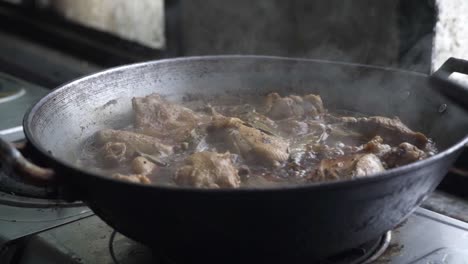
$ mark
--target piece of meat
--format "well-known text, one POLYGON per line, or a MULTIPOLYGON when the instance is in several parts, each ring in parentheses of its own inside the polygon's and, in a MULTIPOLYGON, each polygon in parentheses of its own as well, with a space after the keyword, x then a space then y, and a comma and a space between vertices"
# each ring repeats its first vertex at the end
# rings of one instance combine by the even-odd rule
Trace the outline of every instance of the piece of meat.
POLYGON ((193 129, 186 135, 184 140, 179 144, 174 145, 174 151, 180 153, 180 152, 189 151, 193 151, 198 152, 202 150, 208 146, 205 145, 206 131, 206 125, 204 124, 193 129))
POLYGON ((174 181, 179 185, 206 188, 236 188, 240 186, 240 178, 237 171, 232 162, 232 155, 228 153, 221 154, 214 152, 203 151, 203 152, 194 153, 185 160, 184 165, 177 170, 174 176, 174 181))
POLYGON ((318 114, 326 112, 323 106, 323 102, 320 96, 318 95, 313 94, 309 94, 304 96, 303 95, 304 105, 304 109, 306 113, 313 112, 317 112, 318 114))
POLYGON ((157 165, 147 159, 143 157, 139 156, 139 157, 134 158, 131 164, 132 169, 134 173, 143 175, 147 175, 152 173, 157 167, 157 165))
POLYGON ((106 166, 116 166, 123 162, 127 161, 127 148, 125 143, 117 142, 106 142, 100 151, 100 155, 102 158, 102 160, 106 166))
POLYGON ((427 153, 426 153, 410 143, 404 142, 395 147, 383 143, 383 139, 378 135, 371 140, 367 143, 359 147, 359 153, 370 153, 374 154, 380 158, 384 162, 385 167, 390 168, 396 167, 408 164, 428 157, 427 153))
POLYGON ((121 180, 130 182, 146 184, 150 184, 151 182, 151 181, 146 175, 136 174, 125 175, 123 174, 117 173, 112 175, 113 178, 121 180))
POLYGON ((303 96, 304 97, 293 95, 282 97, 277 93, 270 93, 266 98, 265 106, 267 115, 272 118, 276 120, 284 119, 293 117, 300 118, 304 117, 304 115, 315 117, 324 112, 323 104, 320 96, 311 94, 303 96))
POLYGON ((326 181, 344 179, 350 179, 373 175, 380 172, 384 171, 385 169, 379 158, 373 154, 356 154, 354 155, 342 156, 337 158, 327 159, 321 160, 318 168, 315 173, 312 177, 312 180, 317 181, 326 181))
POLYGON ((372 153, 380 157, 384 156, 386 154, 391 151, 391 146, 387 144, 384 144, 383 141, 382 137, 378 136, 375 137, 365 144, 361 146, 361 148, 362 152, 371 153, 372 153))
POLYGON ((347 117, 341 118, 343 123, 350 129, 355 130, 367 137, 372 138, 376 136, 382 137, 385 142, 391 145, 396 145, 402 142, 408 142, 420 148, 425 148, 429 141, 425 135, 419 132, 415 132, 410 129, 404 124, 403 124, 399 118, 390 118, 378 116, 372 117, 361 117, 357 118, 351 117, 347 117))
POLYGON ((359 158, 355 166, 354 175, 356 177, 369 176, 381 172, 385 170, 381 161, 376 155, 372 154, 366 154, 359 158))
POLYGON ((392 148, 391 150, 382 157, 382 159, 387 165, 390 168, 401 166, 423 159, 427 157, 426 153, 410 143, 405 142, 396 147, 392 148))
POLYGON ((278 133, 277 126, 276 122, 265 116, 259 113, 254 110, 254 111, 243 114, 236 116, 237 117, 242 120, 250 126, 257 129, 261 130, 271 135, 277 135, 278 133))
POLYGON ((278 134, 276 122, 269 118, 263 114, 258 112, 256 108, 252 105, 248 104, 240 104, 242 105, 230 106, 219 107, 220 111, 211 116, 220 115, 239 118, 240 119, 250 126, 268 133, 274 135, 278 134))
POLYGON ((128 131, 124 131, 109 129, 105 129, 97 132, 97 142, 101 144, 105 144, 111 142, 124 143, 126 147, 125 154, 127 158, 132 157, 139 152, 155 155, 163 157, 173 154, 173 148, 163 143, 157 138, 141 134, 128 131))
POLYGON ((359 146, 366 143, 370 137, 364 136, 360 133, 350 128, 343 124, 331 124, 327 125, 325 130, 328 136, 326 137, 325 144, 331 144, 338 141, 342 142, 347 145, 354 146, 359 146))
POLYGON ((306 151, 312 152, 316 155, 318 159, 329 159, 340 156, 342 156, 346 153, 343 150, 343 148, 330 146, 325 144, 308 144, 310 145, 306 145, 306 151))
POLYGON ((280 166, 280 164, 288 159, 289 155, 288 149, 289 145, 288 142, 279 137, 268 134, 260 130, 248 126, 241 120, 237 118, 230 118, 219 115, 214 117, 212 123, 208 128, 210 135, 214 138, 218 138, 229 151, 240 155, 246 160, 250 162, 260 162, 269 166, 280 166))
POLYGON ((307 134, 309 130, 309 126, 307 123, 300 121, 292 119, 287 119, 279 121, 278 122, 278 127, 281 134, 287 137, 294 137, 307 134))
POLYGON ((185 139, 194 128, 198 125, 202 118, 202 115, 182 106, 168 101, 162 98, 159 94, 154 93, 144 97, 136 97, 132 99, 132 104, 135 115, 135 127, 138 131, 151 136, 156 137, 166 142, 175 143, 179 143, 185 139))

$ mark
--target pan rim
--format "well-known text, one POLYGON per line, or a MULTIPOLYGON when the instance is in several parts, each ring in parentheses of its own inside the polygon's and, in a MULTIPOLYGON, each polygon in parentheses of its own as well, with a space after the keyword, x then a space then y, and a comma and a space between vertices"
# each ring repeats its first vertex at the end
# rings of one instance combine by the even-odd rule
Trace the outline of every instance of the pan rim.
MULTIPOLYGON (((390 178, 398 177, 434 163, 441 159, 451 155, 465 146, 468 142, 468 135, 450 147, 426 159, 415 162, 399 167, 391 169, 366 177, 325 182, 313 182, 305 184, 276 187, 261 187, 223 188, 216 189, 208 188, 200 188, 179 186, 147 185, 143 184, 123 181, 96 173, 83 170, 79 168, 70 162, 53 157, 46 149, 45 150, 34 136, 31 130, 30 124, 36 111, 47 102, 53 99, 56 94, 78 83, 107 74, 114 72, 158 64, 199 60, 207 61, 212 60, 227 60, 252 59, 270 61, 285 61, 310 62, 351 67, 357 67, 378 70, 396 72, 403 74, 409 74, 424 78, 429 78, 429 75, 421 73, 398 69, 390 67, 386 67, 329 60, 311 59, 288 57, 256 55, 211 55, 209 56, 196 56, 155 60, 130 64, 114 67, 78 78, 57 87, 43 97, 30 107, 24 116, 23 123, 23 128, 27 141, 46 158, 78 173, 93 177, 116 184, 119 184, 155 190, 201 193, 250 193, 248 192, 265 193, 303 190, 308 191, 314 189, 334 189, 347 188, 355 186, 369 184, 384 181, 390 178)), ((452 84, 447 81, 448 85, 452 84)))

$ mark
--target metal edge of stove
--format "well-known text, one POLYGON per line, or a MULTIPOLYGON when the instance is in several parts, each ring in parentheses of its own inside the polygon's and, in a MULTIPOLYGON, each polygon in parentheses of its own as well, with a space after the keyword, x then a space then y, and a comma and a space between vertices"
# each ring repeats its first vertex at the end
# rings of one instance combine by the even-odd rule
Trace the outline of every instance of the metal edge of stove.
MULTIPOLYGON (((50 264, 63 263, 99 263, 112 264, 114 263, 109 250, 112 234, 114 230, 106 224, 97 216, 93 216, 39 234, 31 238, 29 242, 25 245, 23 253, 19 262, 21 264, 38 263, 50 264), (76 239, 69 239, 71 235, 76 239)), ((113 245, 116 251, 116 256, 120 264, 127 263, 154 263, 155 259, 145 246, 133 241, 122 235, 118 234, 113 241, 113 245)))
POLYGON ((42 199, 18 196, 0 192, 0 263, 10 263, 5 260, 12 255, 11 251, 18 248, 17 244, 24 239, 32 235, 94 215, 94 213, 85 205, 81 202, 67 203, 63 201, 42 199))
POLYGON ((466 176, 456 175, 449 173, 444 179, 450 187, 446 186, 442 187, 441 189, 434 192, 427 200, 423 202, 422 207, 434 212, 454 218, 462 221, 468 223, 468 199, 466 190, 466 186, 468 186, 468 177, 465 179, 462 178, 466 176))
POLYGON ((88 207, 84 206, 69 208, 49 208, 45 209, 29 208, 19 208, 13 207, 7 208, 7 206, 1 205, 0 210, 9 214, 0 216, 0 226, 2 227, 0 233, 0 245, 5 242, 16 239, 49 229, 84 217, 90 216, 94 214, 88 207))
POLYGON ((22 88, 19 89, 11 94, 7 95, 5 96, 7 97, 0 98, 0 104, 6 102, 14 100, 26 94, 26 91, 22 88))
POLYGON ((93 212, 82 202, 77 202, 69 203, 59 200, 51 200, 47 199, 26 197, 0 192, 0 250, 2 245, 14 240, 33 234, 86 217, 93 215, 93 212))
MULTIPOLYGON (((29 223, 8 222, 5 224, 0 219, 0 223, 2 226, 2 232, 0 238, 0 263, 17 263, 16 258, 23 253, 24 247, 27 242, 36 236, 33 235, 44 232, 87 218, 92 217, 94 214, 90 211, 67 218, 53 221, 36 223, 33 225, 29 223), (5 232, 5 230, 16 230, 16 232, 5 232)), ((56 263, 66 263, 64 262, 53 262, 56 263)))
MULTIPOLYGON (((392 231, 391 244, 382 256, 370 263, 375 264, 422 264, 433 263, 466 264, 468 260, 468 254, 465 260, 465 253, 462 247, 468 247, 468 224, 419 207, 415 213, 410 216, 408 220, 392 231), (455 232, 463 235, 451 244, 438 245, 439 241, 430 239, 438 236, 439 232, 447 231, 451 235, 455 232), (421 235, 424 235, 424 242, 421 244, 421 235)), ((52 229, 34 236, 25 247, 24 253, 19 264, 35 263, 39 260, 43 263, 113 263, 108 247, 113 229, 107 225, 97 216, 94 216, 52 229), (47 249, 51 255, 44 254, 41 249, 47 249), (61 262, 54 262, 54 259, 64 260, 61 262)), ((152 263, 150 262, 138 262, 137 259, 141 260, 150 258, 146 247, 119 234, 114 244, 117 250, 116 255, 120 263, 152 263)), ((447 243, 447 239, 441 242, 447 243)))
POLYGON ((15 141, 24 138, 24 135, 22 125, 23 118, 27 110, 41 98, 51 91, 47 89, 22 80, 0 71, 0 85, 14 88, 20 90, 24 90, 23 94, 13 100, 5 101, 0 104, 0 110, 2 121, 0 124, 0 135, 10 141, 15 141))
POLYGON ((63 208, 68 207, 75 207, 84 205, 83 201, 69 202, 60 199, 48 198, 33 197, 18 195, 11 193, 7 193, 0 190, 0 206, 4 205, 9 206, 27 208, 55 208, 59 207, 63 208))
MULTIPOLYGON (((432 220, 445 224, 458 228, 462 229, 468 232, 468 223, 462 221, 457 219, 452 218, 430 210, 422 208, 418 208, 418 210, 413 215, 417 215, 432 219, 432 220)), ((467 243, 467 247, 468 249, 468 245, 467 243)))
POLYGON ((372 264, 424 264, 433 263, 462 264, 468 264, 468 223, 422 208, 418 208, 408 219, 392 231, 393 236, 388 250, 377 260, 372 264))
POLYGON ((24 139, 25 135, 22 126, 19 126, 11 128, 8 129, 0 130, 0 137, 1 137, 7 141, 11 142, 18 141, 24 139))

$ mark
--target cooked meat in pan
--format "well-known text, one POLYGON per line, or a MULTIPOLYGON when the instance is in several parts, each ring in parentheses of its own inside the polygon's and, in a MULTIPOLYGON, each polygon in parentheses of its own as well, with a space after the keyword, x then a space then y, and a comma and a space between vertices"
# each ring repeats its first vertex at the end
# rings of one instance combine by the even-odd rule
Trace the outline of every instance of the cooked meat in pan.
POLYGON ((174 179, 177 184, 182 185, 200 187, 210 187, 214 188, 225 187, 240 187, 240 178, 238 174, 238 171, 235 167, 232 161, 232 155, 229 153, 220 154, 215 152, 202 151, 204 152, 197 152, 191 155, 184 161, 184 165, 177 169, 174 176, 174 179))
POLYGON ((218 141, 220 148, 226 147, 230 151, 240 155, 246 162, 253 163, 259 162, 266 166, 281 167, 281 162, 285 162, 289 158, 288 147, 288 142, 284 139, 277 136, 271 135, 265 132, 250 126, 239 119, 217 115, 213 117, 213 120, 208 128, 208 137, 214 142, 218 141))
POLYGON ((327 110, 319 95, 283 95, 272 93, 262 98, 231 96, 211 98, 195 97, 180 103, 171 102, 159 94, 132 98, 132 105, 135 118, 132 125, 120 129, 110 128, 101 130, 87 140, 82 155, 78 162, 87 167, 116 179, 135 183, 204 188, 258 188, 355 179, 365 177, 373 177, 386 170, 427 158, 437 152, 435 144, 423 133, 412 130, 397 117, 367 116, 361 114, 345 115, 327 110))

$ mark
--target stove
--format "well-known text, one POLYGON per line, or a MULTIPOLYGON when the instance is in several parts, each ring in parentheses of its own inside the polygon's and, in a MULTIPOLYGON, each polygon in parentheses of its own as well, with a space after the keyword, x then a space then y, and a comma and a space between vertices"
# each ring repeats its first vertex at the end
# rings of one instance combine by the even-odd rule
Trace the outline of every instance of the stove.
MULTIPOLYGON (((174 263, 170 257, 154 253, 148 248, 116 232, 99 218, 86 206, 80 202, 68 203, 53 198, 47 190, 23 184, 13 180, 2 172, 0 167, 0 263, 11 264, 9 263, 21 264, 38 263, 43 264, 68 263, 72 264, 85 263, 123 264, 128 263, 174 263)), ((395 229, 374 240, 321 262, 321 264, 382 264, 431 263, 468 264, 468 223, 419 207, 408 219, 395 229)), ((40 87, 0 73, 0 137, 12 141, 24 140, 21 123, 24 113, 32 104, 49 91, 40 87)))
MULTIPOLYGON (((468 224, 425 209, 419 208, 412 216, 397 228, 389 232, 370 246, 355 249, 321 262, 321 264, 410 264, 468 264, 468 224), (371 249, 368 253, 365 249, 371 249)), ((48 264, 57 263, 100 263, 104 264, 161 263, 173 263, 169 257, 153 254, 148 248, 121 235, 116 233, 96 216, 91 216, 81 220, 46 231, 31 237, 24 244, 21 250, 21 255, 15 263, 21 264, 40 263, 48 264)))

